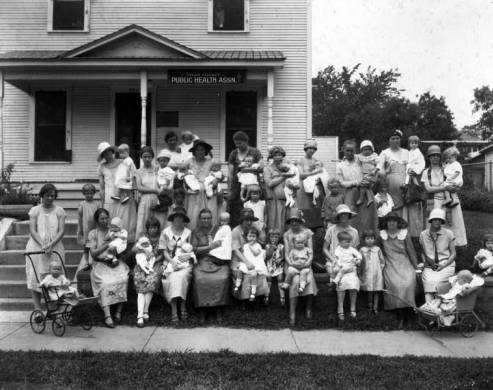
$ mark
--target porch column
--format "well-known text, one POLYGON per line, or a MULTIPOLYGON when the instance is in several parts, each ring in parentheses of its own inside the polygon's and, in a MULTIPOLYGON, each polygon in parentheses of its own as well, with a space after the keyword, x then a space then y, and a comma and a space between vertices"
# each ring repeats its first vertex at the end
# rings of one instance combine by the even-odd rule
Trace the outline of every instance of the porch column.
POLYGON ((146 116, 147 108, 147 97, 148 93, 147 88, 147 70, 140 70, 140 85, 141 107, 141 147, 145 146, 147 142, 146 136, 147 132, 147 120, 146 116))
POLYGON ((0 168, 3 169, 4 167, 4 141, 3 120, 3 112, 4 90, 4 76, 3 71, 0 70, 0 168))
POLYGON ((268 151, 273 145, 274 139, 273 116, 273 109, 274 87, 274 71, 269 69, 267 80, 267 105, 268 109, 267 120, 267 143, 268 151))

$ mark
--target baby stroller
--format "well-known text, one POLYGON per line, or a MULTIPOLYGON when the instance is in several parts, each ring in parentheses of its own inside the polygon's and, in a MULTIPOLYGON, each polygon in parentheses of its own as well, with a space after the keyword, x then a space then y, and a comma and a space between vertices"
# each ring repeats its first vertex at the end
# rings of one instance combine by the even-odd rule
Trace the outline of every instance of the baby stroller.
MULTIPOLYGON (((34 332, 40 334, 45 330, 47 320, 52 320, 52 330, 55 335, 59 337, 63 336, 66 330, 67 323, 79 323, 84 330, 90 330, 93 325, 93 320, 89 310, 89 306, 97 303, 97 297, 86 298, 83 296, 79 297, 78 301, 75 305, 65 301, 63 297, 54 300, 50 298, 48 288, 41 286, 42 295, 46 305, 46 314, 41 310, 35 310, 31 313, 30 320, 30 326, 34 332)), ((44 254, 43 250, 36 252, 26 252, 24 254, 30 261, 38 283, 40 283, 40 279, 36 270, 31 255, 37 255, 44 254)), ((60 254, 54 250, 53 252, 59 259, 64 271, 67 276, 67 271, 60 254)), ((78 284, 74 282, 71 284, 78 284)))
MULTIPOLYGON (((456 296, 456 306, 454 310, 444 313, 436 313, 416 307, 415 305, 405 301, 411 308, 412 306, 417 316, 417 323, 428 333, 434 330, 456 327, 463 337, 473 337, 479 329, 480 325, 483 329, 486 326, 474 310, 478 295, 482 287, 474 287, 460 295, 456 296), (453 316, 453 318, 449 323, 445 324, 443 320, 443 315, 448 316, 453 316)), ((437 285, 437 294, 440 295, 447 293, 450 289, 451 285, 448 281, 437 285)), ((391 295, 398 299, 403 300, 385 289, 384 293, 391 295)))

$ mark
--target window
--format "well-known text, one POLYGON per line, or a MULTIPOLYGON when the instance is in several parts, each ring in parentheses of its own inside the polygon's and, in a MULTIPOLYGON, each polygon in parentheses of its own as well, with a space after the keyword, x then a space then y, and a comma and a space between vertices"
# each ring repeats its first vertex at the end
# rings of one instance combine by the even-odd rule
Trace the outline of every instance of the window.
POLYGON ((249 20, 248 16, 249 10, 249 0, 209 0, 209 31, 214 32, 226 31, 227 32, 249 32, 249 20))
POLYGON ((70 161, 70 156, 66 149, 66 135, 69 122, 67 112, 67 91, 35 91, 35 109, 34 132, 34 161, 70 161))
POLYGON ((48 19, 48 31, 66 31, 85 32, 89 31, 89 4, 90 0, 49 0, 48 19))

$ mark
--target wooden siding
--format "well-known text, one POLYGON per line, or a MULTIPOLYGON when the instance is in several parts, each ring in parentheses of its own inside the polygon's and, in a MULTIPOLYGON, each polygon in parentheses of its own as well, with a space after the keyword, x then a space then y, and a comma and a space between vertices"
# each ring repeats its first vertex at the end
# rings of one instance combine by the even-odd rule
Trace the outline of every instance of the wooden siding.
MULTIPOLYGON (((2 0, 0 7, 0 52, 16 50, 69 50, 113 32, 130 24, 137 24, 195 50, 266 50, 281 51, 286 57, 284 68, 275 70, 274 105, 273 113, 274 131, 274 143, 285 147, 289 157, 297 160, 303 153, 303 141, 312 134, 307 126, 309 111, 308 60, 310 53, 307 20, 309 16, 308 7, 309 1, 289 0, 255 0, 250 2, 250 33, 207 32, 208 0, 161 0, 157 1, 139 0, 91 0, 90 33, 47 33, 47 0, 2 0)), ((99 107, 89 96, 86 103, 94 107, 81 113, 75 113, 73 142, 74 154, 74 163, 70 168, 56 169, 56 173, 61 172, 68 177, 84 176, 94 168, 79 168, 78 164, 89 163, 94 156, 93 133, 86 133, 89 141, 79 146, 81 130, 102 131, 104 126, 108 126, 108 118, 101 122, 104 105, 109 103, 109 96, 98 96, 105 103, 99 107), (86 157, 77 160, 76 153, 89 153, 86 157), (83 119, 86 123, 77 123, 83 119)), ((7 151, 12 146, 15 153, 8 151, 10 158, 21 159, 28 140, 28 102, 23 93, 9 86, 6 90, 5 116, 6 126, 5 142, 7 151), (21 100, 20 105, 14 104, 16 100, 21 100)), ((207 135, 215 147, 219 145, 219 139, 214 139, 213 118, 217 113, 209 112, 203 120, 191 115, 188 125, 207 135), (205 124, 205 128, 197 128, 205 124)), ((266 131, 267 115, 264 83, 263 92, 258 95, 263 104, 259 113, 262 132, 260 139, 262 152, 266 155, 267 139, 266 131)), ((42 174, 54 172, 53 167, 36 166, 42 174)), ((158 92, 158 101, 165 106, 173 102, 166 102, 166 96, 158 92)), ((205 99, 210 90, 204 89, 199 94, 199 99, 205 99)), ((73 104, 82 101, 83 97, 76 95, 73 104)), ((30 170, 27 165, 21 172, 28 175, 30 170)), ((155 136, 162 140, 160 129, 155 136)))

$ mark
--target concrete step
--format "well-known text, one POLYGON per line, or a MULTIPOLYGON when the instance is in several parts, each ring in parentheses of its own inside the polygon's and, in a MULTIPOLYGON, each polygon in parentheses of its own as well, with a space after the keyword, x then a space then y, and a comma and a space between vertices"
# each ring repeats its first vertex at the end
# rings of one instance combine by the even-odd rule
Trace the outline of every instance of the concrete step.
MULTIPOLYGON (((0 265, 0 281, 7 280, 20 280, 25 281, 26 277, 25 265, 0 265)), ((66 265, 67 275, 68 278, 71 279, 75 276, 75 273, 77 269, 77 265, 66 265)))
MULTIPOLYGON (((30 311, 34 310, 32 298, 0 298, 0 311, 30 311)), ((25 317, 29 319, 29 316, 25 317)))
MULTIPOLYGON (((0 251, 0 265, 25 265, 26 259, 24 255, 24 249, 20 250, 10 250, 0 251)), ((65 265, 78 265, 82 256, 83 251, 80 249, 78 250, 65 250, 65 265)))
MULTIPOLYGON (((13 234, 18 235, 28 235, 29 233, 29 221, 20 221, 14 223, 14 230, 13 234)), ((65 234, 68 235, 76 235, 77 231, 77 220, 69 219, 71 220, 66 220, 65 225, 65 234)))
POLYGON ((5 298, 31 298, 31 292, 27 289, 26 280, 0 280, 0 297, 5 298))
MULTIPOLYGON (((25 250, 29 237, 29 235, 11 235, 6 237, 6 249, 10 250, 12 249, 25 250)), ((81 245, 78 244, 77 239, 75 235, 65 235, 62 240, 65 249, 82 249, 81 245)))

